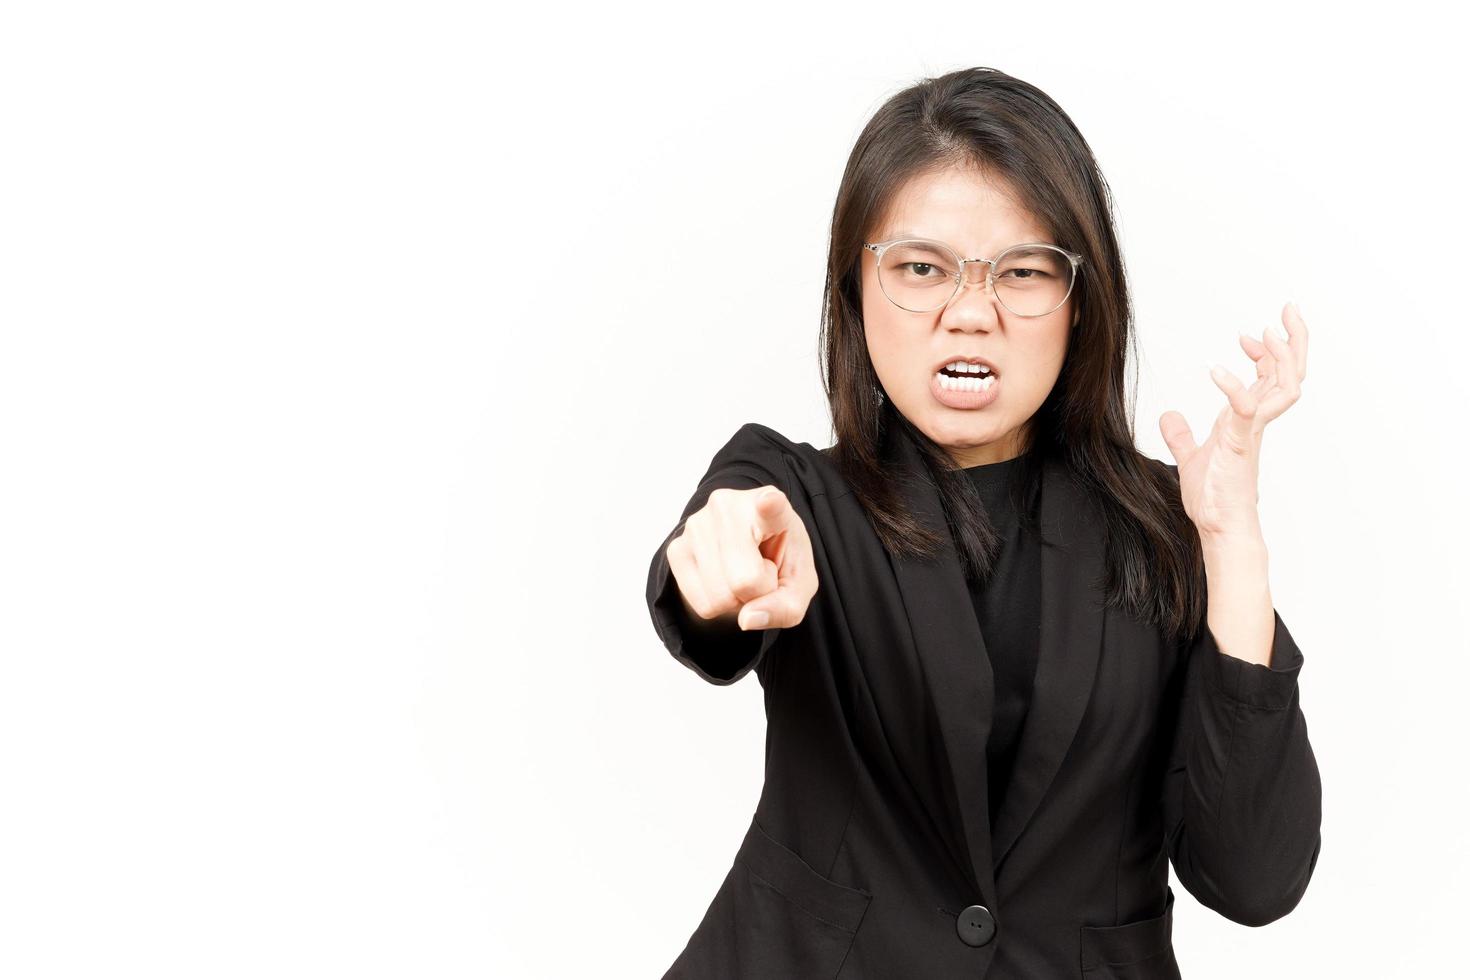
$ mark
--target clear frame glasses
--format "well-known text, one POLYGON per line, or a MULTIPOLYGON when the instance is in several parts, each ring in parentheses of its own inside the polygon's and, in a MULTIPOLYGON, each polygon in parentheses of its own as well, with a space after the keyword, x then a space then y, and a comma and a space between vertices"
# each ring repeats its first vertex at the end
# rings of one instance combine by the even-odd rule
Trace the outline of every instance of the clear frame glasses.
POLYGON ((1007 310, 1020 317, 1040 317, 1055 311, 1065 303, 1075 285, 1083 256, 1046 243, 1025 243, 1011 246, 994 259, 976 258, 963 259, 946 243, 924 239, 898 239, 880 243, 864 243, 863 248, 873 252, 877 261, 879 284, 887 299, 900 309, 918 313, 932 312, 946 306, 965 284, 967 265, 982 264, 986 265, 986 285, 1007 310))

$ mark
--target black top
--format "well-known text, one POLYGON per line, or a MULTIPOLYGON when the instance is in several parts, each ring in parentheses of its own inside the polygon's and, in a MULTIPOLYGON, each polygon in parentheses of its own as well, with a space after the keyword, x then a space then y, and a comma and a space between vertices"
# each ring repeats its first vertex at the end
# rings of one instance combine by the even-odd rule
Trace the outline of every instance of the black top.
MULTIPOLYGON (((1016 459, 965 468, 983 500, 1002 543, 996 566, 984 585, 969 580, 970 594, 992 668, 995 691, 994 713, 987 748, 991 826, 1001 808, 1014 763, 1017 741, 1031 700, 1039 648, 1041 567, 1041 543, 1031 531, 1022 529, 1010 496, 1009 482, 1021 461, 1016 459)), ((1039 494, 1029 501, 1033 518, 1039 503, 1039 494)))
MULTIPOLYGON (((713 457, 675 524, 653 552, 645 596, 666 653, 705 682, 727 686, 753 672, 762 685, 767 727, 763 785, 749 827, 705 916, 667 975, 708 979, 837 976, 845 960, 870 977, 959 977, 986 973, 1029 978, 1179 975, 1169 939, 1174 881, 1206 907, 1237 923, 1261 926, 1295 909, 1312 879, 1322 844, 1322 789, 1297 682, 1304 656, 1278 614, 1268 666, 1221 653, 1206 628, 1186 649, 1142 621, 1116 622, 1097 591, 1106 574, 1107 527, 1098 498, 1047 445, 1043 472, 1042 611, 1064 609, 1067 629, 1053 633, 1043 614, 1039 666, 1028 713, 1048 721, 1023 747, 996 823, 984 837, 991 669, 973 659, 984 646, 958 555, 946 547, 936 557, 888 549, 831 453, 748 422, 713 457), (667 549, 716 488, 748 489, 777 484, 808 529, 822 581, 799 628, 754 630, 738 660, 677 623, 680 594, 667 549)), ((893 424, 886 464, 899 505, 926 530, 946 534, 944 486, 927 477, 930 450, 906 426, 893 424)), ((655 450, 668 446, 667 431, 650 431, 655 450)))

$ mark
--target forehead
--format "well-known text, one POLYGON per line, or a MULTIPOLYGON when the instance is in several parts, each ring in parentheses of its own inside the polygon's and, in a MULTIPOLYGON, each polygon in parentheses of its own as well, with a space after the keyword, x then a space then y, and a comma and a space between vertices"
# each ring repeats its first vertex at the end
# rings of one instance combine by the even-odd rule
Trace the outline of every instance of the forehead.
POLYGON ((913 176, 898 187, 870 242, 903 237, 923 237, 947 242, 968 256, 988 256, 1013 243, 1052 240, 1043 222, 1023 204, 1016 189, 1002 178, 973 169, 956 167, 913 176))

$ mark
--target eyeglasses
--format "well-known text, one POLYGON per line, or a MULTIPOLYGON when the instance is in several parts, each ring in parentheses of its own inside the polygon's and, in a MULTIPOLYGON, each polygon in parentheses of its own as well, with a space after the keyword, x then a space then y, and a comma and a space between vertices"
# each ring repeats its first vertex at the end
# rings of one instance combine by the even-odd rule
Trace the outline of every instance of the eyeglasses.
POLYGON ((903 239, 877 243, 864 243, 863 248, 875 253, 880 287, 890 302, 906 311, 920 313, 936 311, 949 303, 965 283, 967 264, 986 264, 986 284, 1005 309, 1020 317, 1046 316, 1066 302, 1075 284, 1083 256, 1046 243, 1025 243, 1012 246, 993 259, 975 258, 961 259, 952 248, 941 242, 922 239, 903 239))

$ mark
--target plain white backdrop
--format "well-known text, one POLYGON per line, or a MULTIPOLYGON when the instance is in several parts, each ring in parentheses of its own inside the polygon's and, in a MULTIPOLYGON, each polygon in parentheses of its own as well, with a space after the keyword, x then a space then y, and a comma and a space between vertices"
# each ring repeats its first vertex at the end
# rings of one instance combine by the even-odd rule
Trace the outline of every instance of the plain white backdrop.
POLYGON ((1441 977, 1461 968, 1466 873, 1465 390, 1463 73, 1458 35, 1427 3, 1368 9, 1252 3, 1196 13, 1180 6, 889 4, 596 7, 279 3, 7 4, 0 22, 0 976, 655 978, 675 959, 727 870, 761 788, 764 727, 759 684, 709 686, 666 654, 642 598, 649 561, 717 449, 747 420, 821 447, 831 443, 815 348, 828 219, 851 142, 883 99, 919 78, 974 64, 1002 68, 1051 93, 1082 128, 1111 182, 1137 307, 1137 442, 1168 462, 1157 417, 1179 408, 1202 439, 1224 398, 1206 373, 1212 361, 1250 378, 1236 333, 1260 334, 1294 298, 1312 331, 1304 397, 1267 431, 1261 491, 1274 601, 1305 652, 1301 699, 1324 780, 1324 847, 1312 884, 1296 912, 1260 930, 1227 922, 1176 888, 1175 947, 1186 977, 1441 977))

